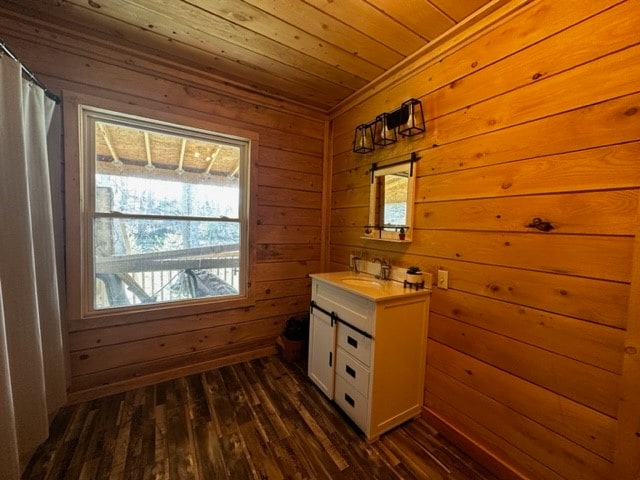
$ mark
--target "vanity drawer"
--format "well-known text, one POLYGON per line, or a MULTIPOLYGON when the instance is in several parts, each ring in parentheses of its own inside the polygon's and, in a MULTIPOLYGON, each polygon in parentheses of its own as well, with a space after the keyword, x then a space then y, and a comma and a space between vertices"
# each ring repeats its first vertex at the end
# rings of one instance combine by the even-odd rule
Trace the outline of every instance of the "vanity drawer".
POLYGON ((336 376, 335 387, 335 395, 334 400, 340 407, 363 431, 367 432, 368 403, 366 398, 361 395, 353 386, 348 384, 341 376, 336 376))
POLYGON ((338 323, 337 334, 337 344, 346 352, 354 357, 368 367, 371 363, 371 355, 372 339, 367 337, 353 329, 343 323, 338 323))
POLYGON ((364 298, 331 285, 327 285, 321 282, 315 282, 312 296, 314 301, 328 311, 333 312, 342 320, 364 331, 372 332, 374 328, 373 320, 374 303, 364 298))
POLYGON ((348 383, 354 387, 361 394, 368 399, 370 373, 368 368, 343 350, 342 348, 338 347, 336 354, 336 374, 340 376, 348 383))

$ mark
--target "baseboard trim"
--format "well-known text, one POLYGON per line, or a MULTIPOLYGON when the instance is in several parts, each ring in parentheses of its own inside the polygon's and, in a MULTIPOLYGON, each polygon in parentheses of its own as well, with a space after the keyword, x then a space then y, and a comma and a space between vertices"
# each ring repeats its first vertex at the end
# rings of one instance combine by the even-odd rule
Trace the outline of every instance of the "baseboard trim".
POLYGON ((99 386, 84 390, 72 391, 68 393, 67 404, 75 404, 142 387, 185 376, 194 374, 228 365, 276 354, 275 344, 270 344, 240 352, 223 355, 207 361, 183 366, 162 371, 105 385, 99 386))

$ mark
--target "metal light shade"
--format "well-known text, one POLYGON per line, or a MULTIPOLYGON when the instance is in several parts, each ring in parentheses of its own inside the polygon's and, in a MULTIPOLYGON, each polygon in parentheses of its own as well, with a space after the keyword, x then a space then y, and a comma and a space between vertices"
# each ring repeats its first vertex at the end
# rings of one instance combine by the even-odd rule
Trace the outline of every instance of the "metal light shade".
POLYGON ((375 145, 383 146, 395 143, 397 140, 396 130, 389 123, 389 113, 384 113, 377 116, 374 124, 373 141, 375 145))
POLYGON ((353 143, 353 152, 358 153, 367 153, 373 151, 375 147, 373 143, 373 135, 372 126, 369 124, 362 124, 356 127, 353 143))
POLYGON ((401 107, 404 114, 406 110, 406 121, 398 126, 398 133, 404 136, 412 136, 425 131, 425 127, 423 111, 421 101, 413 98, 404 102, 401 107))

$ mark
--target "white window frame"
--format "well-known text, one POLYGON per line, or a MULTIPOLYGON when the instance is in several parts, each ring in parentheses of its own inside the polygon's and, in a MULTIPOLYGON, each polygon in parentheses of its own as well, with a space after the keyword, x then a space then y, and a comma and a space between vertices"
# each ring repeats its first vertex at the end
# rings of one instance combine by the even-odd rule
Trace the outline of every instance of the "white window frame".
POLYGON ((198 314, 255 305, 255 298, 252 277, 255 261, 255 251, 253 244, 254 207, 255 185, 253 171, 256 162, 258 137, 256 133, 231 128, 210 122, 118 103, 79 95, 65 96, 65 125, 75 124, 78 128, 65 130, 65 147, 67 162, 65 170, 67 286, 68 320, 83 320, 82 329, 94 325, 105 325, 198 314), (240 179, 241 199, 239 207, 240 243, 240 292, 235 295, 216 297, 204 297, 173 302, 165 302, 100 309, 94 309, 93 234, 93 216, 94 170, 95 158, 93 145, 85 139, 93 137, 93 132, 87 136, 85 132, 95 120, 119 123, 135 127, 152 128, 169 133, 188 132, 193 136, 219 140, 237 146, 245 145, 247 161, 241 163, 240 179), (69 162, 69 158, 76 158, 75 162, 69 162))

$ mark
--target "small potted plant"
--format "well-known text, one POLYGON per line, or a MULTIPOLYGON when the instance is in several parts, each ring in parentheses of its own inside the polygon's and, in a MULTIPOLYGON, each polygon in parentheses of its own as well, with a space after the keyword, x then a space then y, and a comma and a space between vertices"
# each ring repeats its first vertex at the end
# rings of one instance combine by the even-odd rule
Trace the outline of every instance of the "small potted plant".
POLYGON ((278 338, 276 343, 281 354, 286 361, 293 362, 302 360, 305 353, 308 336, 308 317, 291 317, 286 322, 284 331, 278 338))
POLYGON ((423 275, 418 266, 412 266, 407 269, 406 276, 406 281, 411 284, 417 284, 422 282, 423 280, 423 275))
POLYGON ((404 227, 400 227, 398 235, 399 235, 399 240, 405 240, 406 236, 405 229, 404 227))

